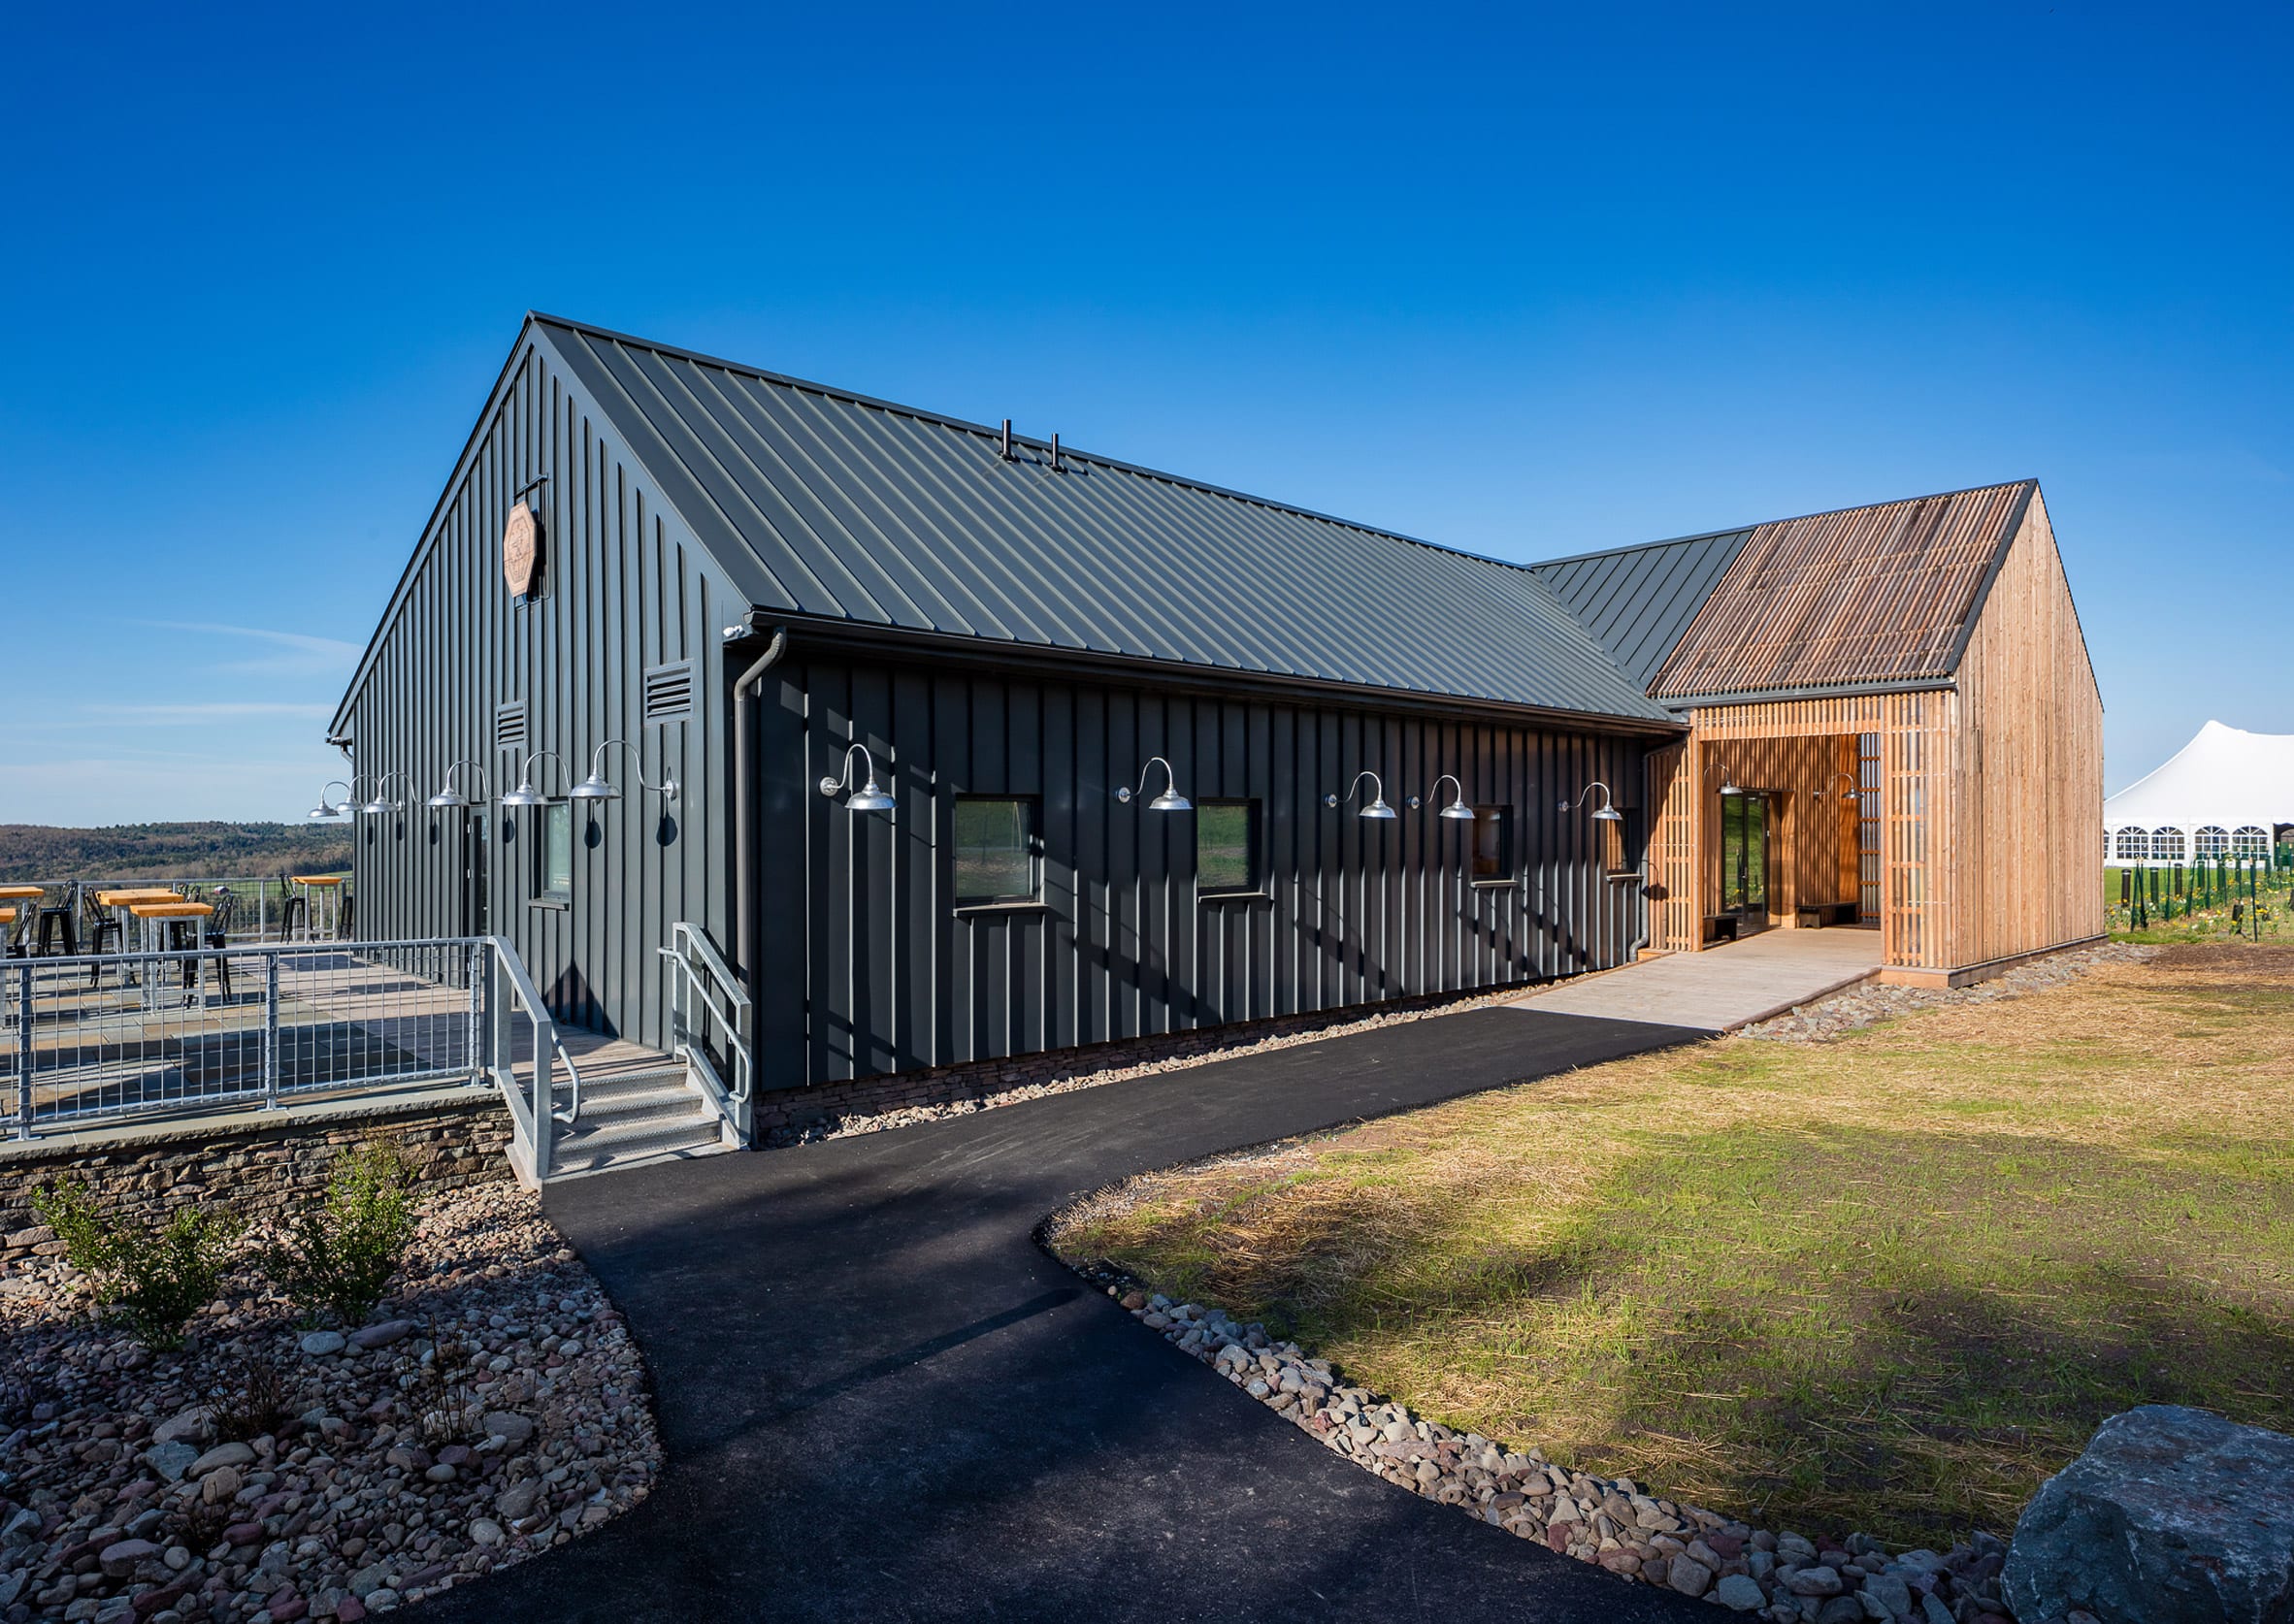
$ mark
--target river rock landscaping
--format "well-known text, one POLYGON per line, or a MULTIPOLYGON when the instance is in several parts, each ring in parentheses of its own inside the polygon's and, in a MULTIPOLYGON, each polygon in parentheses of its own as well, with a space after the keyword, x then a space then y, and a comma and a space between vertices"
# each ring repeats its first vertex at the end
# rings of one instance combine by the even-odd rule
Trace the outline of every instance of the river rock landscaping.
POLYGON ((1522 1449, 1433 1422, 1345 1380, 1332 1365, 1268 1334, 1262 1324, 1236 1324, 1219 1310, 1171 1300, 1101 1273, 1100 1283, 1134 1317, 1339 1453, 1394 1484, 1620 1576, 1786 1624, 1846 1624, 1866 1619, 1931 1624, 2011 1624, 2000 1587, 2007 1544, 1983 1533, 1945 1553, 1917 1549, 1891 1553, 1877 1541, 1852 1533, 1843 1542, 1753 1527, 1709 1510, 1655 1496, 1629 1478, 1602 1478, 1551 1462, 1536 1448, 1522 1449))
POLYGON ((577 1537, 643 1499, 662 1464, 638 1352, 616 1311, 525 1189, 499 1182, 426 1196, 409 1256, 381 1308, 363 1325, 311 1329, 251 1269, 236 1271, 177 1353, 150 1352, 111 1319, 91 1318, 62 1257, 39 1254, 0 1279, 0 1620, 143 1621, 338 1619, 352 1624, 577 1537))
POLYGON ((1743 1037, 1781 1042, 1822 1042, 1876 1023, 1928 1009, 2001 1001, 2058 987, 2107 965, 2145 962, 2161 952, 2158 947, 2110 941, 2049 955, 2011 968, 2000 975, 1960 988, 1931 989, 1863 983, 1740 1029, 1743 1037))

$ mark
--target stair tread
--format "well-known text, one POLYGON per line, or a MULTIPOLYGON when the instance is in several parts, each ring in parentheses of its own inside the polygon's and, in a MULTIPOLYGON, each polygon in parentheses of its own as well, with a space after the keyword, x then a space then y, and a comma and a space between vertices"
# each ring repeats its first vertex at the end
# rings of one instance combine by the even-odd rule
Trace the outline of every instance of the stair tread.
POLYGON ((697 1100, 697 1110, 672 1116, 665 1115, 606 1122, 581 1122, 563 1132, 557 1141, 560 1148, 573 1149, 618 1145, 654 1137, 672 1137, 695 1131, 716 1132, 719 1119, 697 1100))

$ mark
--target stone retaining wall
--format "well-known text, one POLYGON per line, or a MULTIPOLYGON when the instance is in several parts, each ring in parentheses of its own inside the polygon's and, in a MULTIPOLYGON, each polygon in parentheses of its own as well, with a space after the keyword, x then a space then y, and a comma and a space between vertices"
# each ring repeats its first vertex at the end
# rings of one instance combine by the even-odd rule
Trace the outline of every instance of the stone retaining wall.
POLYGON ((157 1220, 184 1201, 214 1198, 257 1219, 279 1211, 305 1192, 323 1188, 333 1157, 342 1150, 369 1143, 392 1143, 405 1155, 419 1185, 437 1190, 511 1178, 504 1151, 510 1130, 508 1118, 493 1091, 473 1089, 468 1099, 408 1107, 364 1107, 304 1113, 273 1122, 187 1123, 155 1131, 138 1128, 106 1143, 34 1141, 0 1145, 0 1273, 27 1258, 59 1254, 62 1248, 31 1208, 34 1193, 62 1180, 81 1180, 105 1209, 157 1220))

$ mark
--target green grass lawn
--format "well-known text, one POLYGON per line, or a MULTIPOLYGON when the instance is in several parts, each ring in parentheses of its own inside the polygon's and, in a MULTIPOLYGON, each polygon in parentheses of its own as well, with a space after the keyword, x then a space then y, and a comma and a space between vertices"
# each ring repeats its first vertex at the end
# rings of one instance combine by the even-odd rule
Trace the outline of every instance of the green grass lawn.
POLYGON ((1825 1045, 1732 1040, 1590 1069, 1202 1169, 1152 1177, 1087 1210, 1054 1237, 1065 1255, 1109 1259, 1161 1290, 1262 1320, 1427 1415, 1755 1521, 1945 1546, 1976 1525, 2005 1532, 2039 1481, 2076 1455, 2103 1417, 2140 1402, 2194 1403, 2253 1423, 2294 1431, 2294 949, 2194 946, 2015 1001, 1941 1008, 1825 1045))

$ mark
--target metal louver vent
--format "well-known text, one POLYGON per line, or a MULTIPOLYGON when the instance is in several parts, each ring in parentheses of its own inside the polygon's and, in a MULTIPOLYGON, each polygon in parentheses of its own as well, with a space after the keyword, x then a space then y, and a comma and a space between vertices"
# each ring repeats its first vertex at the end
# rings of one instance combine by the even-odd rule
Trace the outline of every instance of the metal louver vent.
POLYGON ((528 737, 526 705, 522 700, 498 706, 495 723, 495 742, 497 749, 524 749, 528 737))
POLYGON ((643 720, 649 724, 690 717, 693 706, 693 665, 690 660, 646 668, 643 673, 643 720))

